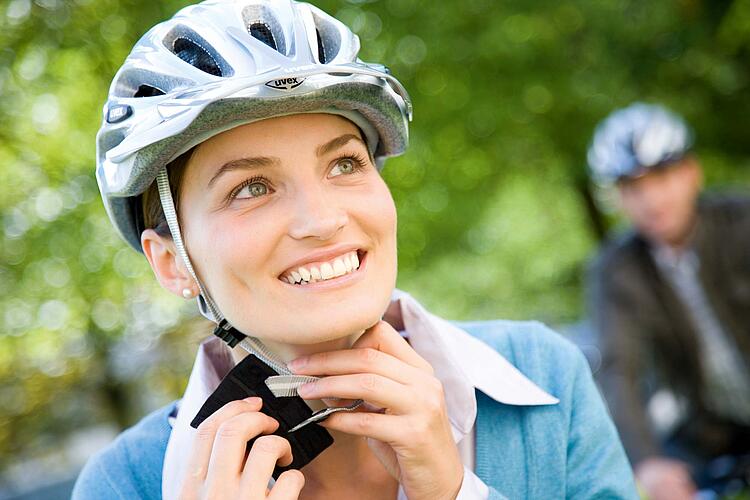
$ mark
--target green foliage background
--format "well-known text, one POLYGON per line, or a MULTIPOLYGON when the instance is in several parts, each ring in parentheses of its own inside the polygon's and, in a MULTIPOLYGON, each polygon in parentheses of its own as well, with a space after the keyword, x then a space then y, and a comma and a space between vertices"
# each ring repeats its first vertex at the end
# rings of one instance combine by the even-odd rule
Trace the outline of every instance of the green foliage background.
MULTIPOLYGON (((535 318, 562 325, 582 317, 582 274, 586 260, 613 220, 605 211, 607 193, 595 190, 585 181, 585 149, 595 123, 615 108, 635 100, 660 101, 685 115, 696 128, 699 152, 710 186, 750 185, 750 143, 747 139, 749 94, 750 1, 668 0, 482 0, 442 1, 410 0, 359 1, 327 0, 316 3, 351 26, 362 37, 362 59, 386 63, 412 93, 415 111, 410 152, 390 161, 384 173, 399 209, 400 285, 441 315, 458 318, 535 318)), ((0 2, 0 389, 0 469, 55 448, 74 430, 104 422, 126 427, 147 410, 181 395, 198 338, 207 333, 206 324, 188 319, 194 310, 158 289, 143 258, 117 239, 102 208, 94 178, 94 140, 110 80, 139 35, 189 2, 138 0, 13 0, 0 2)))

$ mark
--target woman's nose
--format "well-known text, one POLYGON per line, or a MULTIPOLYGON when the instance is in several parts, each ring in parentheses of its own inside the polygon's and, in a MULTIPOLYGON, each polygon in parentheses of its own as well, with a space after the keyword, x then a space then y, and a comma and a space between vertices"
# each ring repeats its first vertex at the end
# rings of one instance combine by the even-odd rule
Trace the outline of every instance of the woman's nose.
POLYGON ((321 240, 328 240, 337 234, 348 222, 348 215, 343 206, 321 188, 313 189, 307 188, 302 192, 298 192, 295 198, 293 212, 289 232, 290 236, 295 239, 314 238, 321 240))

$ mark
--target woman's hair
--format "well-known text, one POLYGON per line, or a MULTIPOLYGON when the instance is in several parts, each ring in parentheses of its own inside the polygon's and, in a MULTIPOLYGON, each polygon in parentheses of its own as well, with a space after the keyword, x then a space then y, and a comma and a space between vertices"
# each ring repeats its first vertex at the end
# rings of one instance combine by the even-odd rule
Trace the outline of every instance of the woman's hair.
MULTIPOLYGON (((145 229, 152 229, 161 236, 166 237, 172 237, 161 203, 156 181, 155 180, 143 194, 141 200, 145 229)), ((195 147, 179 156, 167 165, 167 170, 169 181, 170 189, 174 202, 175 207, 179 207, 181 186, 186 167, 195 149, 195 147)), ((178 216, 179 219, 179 210, 177 210, 178 216)))

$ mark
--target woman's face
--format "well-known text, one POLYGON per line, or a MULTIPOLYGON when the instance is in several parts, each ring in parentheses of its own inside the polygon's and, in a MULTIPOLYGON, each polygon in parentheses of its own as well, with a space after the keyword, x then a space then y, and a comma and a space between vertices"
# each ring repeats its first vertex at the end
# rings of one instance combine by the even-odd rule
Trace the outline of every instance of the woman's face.
POLYGON ((356 125, 342 117, 329 114, 302 114, 269 119, 234 128, 209 139, 197 147, 186 168, 178 211, 188 252, 199 276, 227 319, 242 332, 270 341, 291 344, 314 344, 342 338, 365 329, 379 320, 387 306, 396 278, 396 211, 390 192, 373 164, 356 125), (354 256, 360 261, 359 269, 348 270, 354 256), (301 277, 310 279, 297 284, 287 282, 301 277))

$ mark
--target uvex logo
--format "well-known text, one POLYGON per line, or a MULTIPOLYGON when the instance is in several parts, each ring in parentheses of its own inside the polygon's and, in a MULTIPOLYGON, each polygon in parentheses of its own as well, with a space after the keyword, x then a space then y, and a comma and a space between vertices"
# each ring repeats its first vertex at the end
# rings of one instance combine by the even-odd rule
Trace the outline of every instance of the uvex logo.
POLYGON ((268 81, 265 85, 272 88, 280 90, 290 90, 295 88, 302 84, 305 80, 305 78, 291 77, 268 81))

